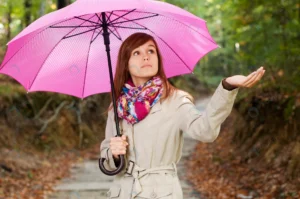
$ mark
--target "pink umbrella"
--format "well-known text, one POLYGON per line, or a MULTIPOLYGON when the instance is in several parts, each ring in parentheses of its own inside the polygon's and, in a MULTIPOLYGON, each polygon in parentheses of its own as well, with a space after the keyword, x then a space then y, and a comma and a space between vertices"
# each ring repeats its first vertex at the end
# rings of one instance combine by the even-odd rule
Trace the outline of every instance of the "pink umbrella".
MULTIPOLYGON (((45 15, 32 23, 8 43, 8 48, 4 59, 0 67, 0 73, 8 75, 17 80, 28 92, 41 91, 47 91, 61 93, 74 96, 82 99, 94 94, 112 92, 117 132, 117 136, 121 136, 119 129, 113 79, 117 57, 119 48, 124 40, 133 33, 142 32, 152 35, 157 42, 163 57, 169 57, 163 60, 165 72, 168 78, 179 75, 192 73, 197 62, 206 54, 219 47, 210 35, 204 20, 180 8, 165 2, 150 0, 78 0, 72 4, 60 10, 45 15)), ((113 171, 106 170, 103 165, 104 158, 99 159, 100 170, 107 175, 114 175, 120 172, 124 165, 124 155, 122 155, 120 165, 117 170, 113 171)))

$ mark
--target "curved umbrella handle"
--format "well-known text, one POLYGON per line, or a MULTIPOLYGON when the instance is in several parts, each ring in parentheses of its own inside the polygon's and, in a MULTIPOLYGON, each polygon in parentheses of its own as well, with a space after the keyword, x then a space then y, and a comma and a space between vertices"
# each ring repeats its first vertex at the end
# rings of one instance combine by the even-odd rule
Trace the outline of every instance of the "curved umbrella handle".
POLYGON ((125 159, 124 155, 119 155, 120 160, 120 164, 117 169, 113 171, 107 170, 104 166, 104 161, 107 159, 103 158, 99 158, 99 167, 102 172, 107 175, 112 176, 117 174, 124 168, 125 164, 125 159))

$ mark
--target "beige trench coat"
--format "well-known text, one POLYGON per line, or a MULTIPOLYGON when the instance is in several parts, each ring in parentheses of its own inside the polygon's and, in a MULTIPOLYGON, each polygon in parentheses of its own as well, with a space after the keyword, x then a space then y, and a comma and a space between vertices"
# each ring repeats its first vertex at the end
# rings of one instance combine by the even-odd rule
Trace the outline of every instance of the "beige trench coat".
MULTIPOLYGON (((126 165, 120 173, 114 176, 113 182, 107 194, 109 198, 132 199, 130 198, 143 199, 151 199, 155 198, 168 199, 183 199, 183 194, 180 182, 178 178, 176 165, 181 159, 183 143, 183 133, 186 133, 194 139, 207 143, 212 142, 218 137, 221 125, 231 112, 239 88, 230 91, 223 88, 221 81, 203 113, 199 112, 189 98, 189 94, 181 90, 177 95, 173 94, 170 101, 158 102, 152 107, 149 114, 141 121, 133 125, 129 124, 126 120, 120 120, 123 129, 122 134, 127 135, 128 144, 125 157, 126 165), (127 168, 127 174, 125 174, 127 168)), ((105 168, 111 170, 115 170, 116 166, 109 146, 111 137, 117 135, 114 119, 113 108, 108 114, 105 137, 100 146, 101 157, 107 159, 104 163, 105 168)))

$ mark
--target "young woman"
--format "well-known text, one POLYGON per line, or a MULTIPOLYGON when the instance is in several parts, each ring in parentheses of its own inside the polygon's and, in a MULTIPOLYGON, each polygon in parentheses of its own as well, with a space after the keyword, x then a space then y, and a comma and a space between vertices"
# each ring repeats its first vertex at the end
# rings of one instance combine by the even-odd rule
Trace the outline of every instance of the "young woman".
POLYGON ((123 171, 115 176, 113 183, 108 192, 108 198, 119 198, 123 199, 138 198, 183 199, 182 189, 177 174, 176 164, 180 161, 183 143, 183 133, 187 133, 191 137, 202 142, 212 142, 218 137, 221 125, 231 112, 239 87, 252 87, 265 73, 262 67, 255 72, 247 76, 238 75, 226 78, 222 80, 214 93, 203 114, 199 113, 196 108, 192 96, 186 92, 178 89, 170 84, 165 74, 161 55, 157 43, 153 37, 144 33, 135 33, 127 38, 120 47, 114 81, 121 131, 122 137, 115 137, 117 133, 115 125, 113 108, 111 103, 108 109, 108 116, 105 133, 105 138, 100 145, 101 157, 106 158, 104 166, 108 169, 113 170, 117 169, 119 156, 124 154, 126 165, 123 171))

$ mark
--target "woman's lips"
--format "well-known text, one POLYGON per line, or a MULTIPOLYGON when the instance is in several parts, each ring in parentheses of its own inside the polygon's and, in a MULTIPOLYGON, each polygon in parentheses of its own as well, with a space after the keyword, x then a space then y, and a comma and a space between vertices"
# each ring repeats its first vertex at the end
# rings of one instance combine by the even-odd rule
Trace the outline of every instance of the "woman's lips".
POLYGON ((146 65, 142 66, 142 68, 147 67, 153 67, 150 65, 146 65))

